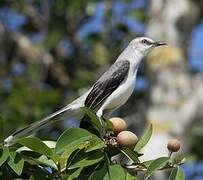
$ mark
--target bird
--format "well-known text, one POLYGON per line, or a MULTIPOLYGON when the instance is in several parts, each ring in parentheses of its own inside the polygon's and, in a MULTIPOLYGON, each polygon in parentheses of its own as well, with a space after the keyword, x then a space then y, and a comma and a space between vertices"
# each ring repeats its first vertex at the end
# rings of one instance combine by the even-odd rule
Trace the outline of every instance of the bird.
MULTIPOLYGON (((82 107, 87 107, 95 111, 97 116, 100 118, 107 112, 112 112, 124 104, 125 104, 133 92, 135 84, 138 68, 141 62, 146 55, 156 47, 166 45, 166 43, 162 42, 155 41, 148 37, 138 37, 133 39, 118 57, 114 63, 110 67, 91 87, 88 91, 78 98, 66 106, 39 121, 33 123, 24 128, 17 131, 12 134, 4 140, 4 145, 7 146, 11 145, 15 140, 24 136, 31 135, 34 131, 38 131, 46 125, 53 121, 53 118, 63 113, 80 109, 82 107)), ((87 121, 81 121, 80 127, 82 128, 86 126, 87 121)))

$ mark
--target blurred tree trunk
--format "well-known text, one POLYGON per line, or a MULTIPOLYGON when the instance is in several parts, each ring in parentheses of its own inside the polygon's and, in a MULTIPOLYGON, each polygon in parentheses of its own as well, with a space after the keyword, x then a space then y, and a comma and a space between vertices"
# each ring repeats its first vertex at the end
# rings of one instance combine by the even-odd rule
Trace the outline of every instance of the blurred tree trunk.
MULTIPOLYGON (((155 158, 161 155, 167 155, 168 153, 166 146, 168 139, 175 137, 179 138, 183 144, 182 150, 186 151, 188 147, 186 137, 184 133, 188 125, 194 120, 196 112, 198 111, 200 101, 203 102, 203 79, 197 75, 192 75, 188 69, 186 60, 187 54, 187 48, 189 43, 191 31, 197 23, 201 16, 201 2, 197 2, 195 3, 189 0, 183 0, 179 1, 171 0, 151 0, 149 8, 149 20, 147 30, 147 35, 153 38, 153 39, 166 41, 168 45, 164 47, 158 48, 151 53, 147 61, 147 64, 150 71, 151 83, 149 99, 150 98, 150 105, 146 113, 147 122, 153 123, 154 127, 154 133, 150 142, 147 146, 144 151, 146 153, 144 159, 155 158)), ((203 110, 201 114, 203 118, 203 110)))

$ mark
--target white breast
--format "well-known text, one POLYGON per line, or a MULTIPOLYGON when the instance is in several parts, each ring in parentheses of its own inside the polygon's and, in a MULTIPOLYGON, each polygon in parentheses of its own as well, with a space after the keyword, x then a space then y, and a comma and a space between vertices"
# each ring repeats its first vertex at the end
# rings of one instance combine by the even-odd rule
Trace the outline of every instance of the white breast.
POLYGON ((101 116, 102 115, 104 110, 106 110, 111 111, 116 109, 125 103, 129 98, 133 92, 134 88, 134 84, 135 80, 133 76, 129 76, 127 80, 122 84, 109 96, 105 102, 98 111, 97 114, 99 116, 101 116))

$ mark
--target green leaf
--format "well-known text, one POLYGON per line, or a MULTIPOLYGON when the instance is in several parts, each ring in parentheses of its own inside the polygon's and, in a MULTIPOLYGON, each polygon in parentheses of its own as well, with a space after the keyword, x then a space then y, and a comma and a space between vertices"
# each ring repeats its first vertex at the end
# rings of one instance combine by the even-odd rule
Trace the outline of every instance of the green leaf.
POLYGON ((9 155, 9 153, 8 148, 2 148, 4 149, 0 149, 0 166, 8 159, 9 155))
POLYGON ((78 178, 78 177, 83 169, 83 167, 81 167, 77 169, 69 176, 68 176, 67 180, 72 180, 78 178))
POLYGON ((1 171, 1 177, 0 175, 1 178, 0 179, 5 180, 13 180, 14 179, 13 172, 10 168, 7 167, 7 165, 4 165, 0 167, 1 171))
POLYGON ((86 150, 84 151, 89 152, 95 150, 100 149, 106 146, 104 142, 105 141, 103 141, 99 138, 97 136, 93 136, 93 138, 94 139, 90 140, 90 144, 88 145, 86 150))
POLYGON ((31 180, 54 180, 55 179, 53 175, 54 174, 51 174, 46 171, 43 170, 45 169, 40 168, 37 168, 37 170, 36 168, 32 174, 32 176, 28 179, 31 180))
POLYGON ((147 160, 149 161, 144 161, 143 164, 147 167, 151 164, 153 160, 147 160))
POLYGON ((32 151, 33 152, 30 148, 23 146, 22 146, 15 151, 19 153, 21 152, 28 151, 32 151))
POLYGON ((104 158, 104 157, 103 153, 99 150, 96 150, 88 153, 86 153, 83 151, 76 155, 78 156, 74 158, 71 163, 70 167, 67 169, 72 169, 76 168, 89 166, 97 163, 103 160, 104 158))
POLYGON ((146 173, 149 177, 153 172, 162 167, 168 163, 169 159, 169 157, 162 157, 158 158, 152 161, 149 166, 146 173))
POLYGON ((93 172, 88 180, 96 180, 100 179, 105 180, 110 180, 108 173, 108 172, 106 164, 104 164, 101 168, 93 172))
POLYGON ((109 167, 110 175, 110 179, 115 180, 125 180, 126 175, 124 169, 119 165, 112 165, 109 167))
POLYGON ((100 122, 100 120, 93 111, 86 107, 81 107, 81 111, 85 114, 87 114, 87 117, 88 115, 90 119, 95 128, 101 133, 103 132, 103 128, 100 122))
POLYGON ((77 153, 78 152, 82 149, 86 147, 88 145, 84 142, 79 143, 81 144, 74 144, 73 146, 69 147, 69 146, 65 149, 63 154, 57 156, 59 157, 57 159, 59 160, 54 160, 60 163, 61 168, 66 168, 64 167, 69 166, 72 160, 71 156, 72 157, 74 157, 77 153), (77 150, 79 151, 76 151, 77 150))
POLYGON ((52 168, 57 169, 57 167, 53 160, 52 159, 48 159, 47 156, 43 155, 41 156, 37 159, 33 159, 39 164, 44 165, 52 168))
POLYGON ((54 149, 56 145, 56 141, 43 141, 43 143, 47 145, 50 149, 54 149))
MULTIPOLYGON (((56 142, 54 141, 41 141, 51 149, 54 149, 56 144, 56 142)), ((17 152, 30 151, 34 152, 29 148, 24 146, 23 146, 19 148, 15 151, 17 152)))
POLYGON ((174 169, 172 170, 170 175, 169 180, 185 180, 185 175, 181 169, 179 168, 181 167, 174 167, 176 168, 172 168, 174 169))
POLYGON ((139 140, 134 149, 136 151, 138 151, 142 149, 149 141, 152 135, 153 128, 151 123, 149 126, 149 127, 142 138, 142 139, 139 140))
POLYGON ((113 126, 112 122, 108 119, 106 121, 106 127, 108 131, 113 131, 113 126))
POLYGON ((126 177, 125 180, 137 180, 137 177, 130 174, 131 173, 126 173, 126 177))
POLYGON ((127 148, 123 148, 122 150, 121 148, 121 152, 136 164, 140 162, 138 158, 139 156, 139 154, 132 150, 127 148))
POLYGON ((24 163, 24 161, 20 155, 21 154, 19 154, 15 152, 10 152, 9 155, 9 159, 8 164, 13 170, 17 175, 21 175, 23 169, 24 163))
POLYGON ((77 146, 84 142, 88 144, 91 139, 93 138, 93 134, 92 134, 86 130, 79 128, 69 128, 71 129, 67 129, 58 139, 56 144, 55 151, 57 154, 61 154, 64 150, 70 148, 74 146, 77 146))
POLYGON ((44 143, 39 139, 34 137, 25 137, 27 138, 22 138, 17 140, 16 142, 22 145, 27 147, 32 150, 38 153, 45 155, 49 157, 52 155, 52 150, 44 143))

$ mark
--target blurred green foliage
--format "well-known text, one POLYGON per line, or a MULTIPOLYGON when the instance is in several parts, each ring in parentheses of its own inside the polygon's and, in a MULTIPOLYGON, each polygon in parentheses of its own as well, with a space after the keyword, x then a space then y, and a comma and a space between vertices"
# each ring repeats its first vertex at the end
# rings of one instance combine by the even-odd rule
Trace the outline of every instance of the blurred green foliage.
MULTIPOLYGON (((131 39, 136 36, 136 32, 131 29, 120 19, 115 17, 113 6, 114 1, 98 1, 92 0, 86 1, 82 0, 72 1, 61 0, 57 1, 40 1, 36 0, 26 1, 10 1, 2 0, 0 4, 1 19, 0 20, 0 94, 1 102, 0 100, 1 115, 5 118, 4 128, 5 136, 17 129, 40 119, 46 115, 58 109, 72 100, 79 95, 78 92, 84 91, 84 88, 88 88, 105 69, 115 60, 125 44, 131 39), (93 29, 100 25, 100 30, 93 31, 84 36, 79 35, 83 28, 90 23, 90 21, 96 17, 99 5, 103 10, 99 13, 103 13, 101 20, 91 26, 93 29)), ((126 12, 126 16, 130 16, 136 20, 136 18, 142 21, 146 21, 145 8, 132 8, 126 12)), ((133 1, 119 1, 125 5, 133 1)), ((59 124, 49 131, 58 129, 60 132, 59 124)))

